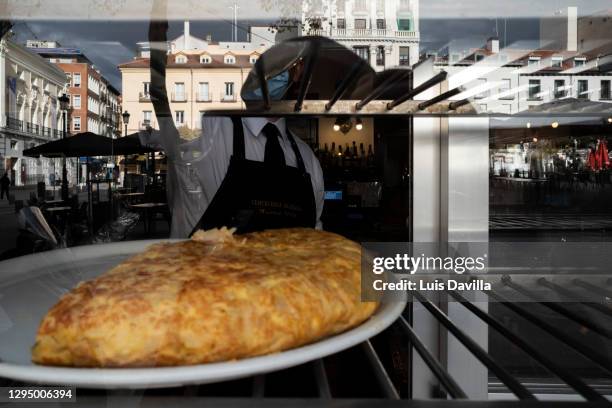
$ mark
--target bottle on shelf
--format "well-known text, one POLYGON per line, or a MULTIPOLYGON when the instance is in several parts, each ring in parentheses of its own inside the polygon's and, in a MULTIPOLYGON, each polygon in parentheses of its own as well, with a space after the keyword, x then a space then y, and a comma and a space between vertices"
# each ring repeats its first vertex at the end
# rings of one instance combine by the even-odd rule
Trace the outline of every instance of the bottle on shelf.
POLYGON ((325 143, 322 151, 321 158, 321 163, 322 167, 326 167, 328 165, 329 161, 329 152, 328 145, 329 144, 325 143))
POLYGON ((343 155, 343 167, 350 167, 351 159, 351 154, 350 152, 348 143, 346 143, 345 148, 343 155))
POLYGON ((369 143, 367 156, 366 158, 367 172, 369 177, 374 178, 376 177, 376 171, 375 158, 371 143, 370 145, 369 143))
POLYGON ((363 143, 360 143, 359 150, 359 165, 361 168, 365 168, 366 166, 366 154, 365 150, 364 145, 363 143))

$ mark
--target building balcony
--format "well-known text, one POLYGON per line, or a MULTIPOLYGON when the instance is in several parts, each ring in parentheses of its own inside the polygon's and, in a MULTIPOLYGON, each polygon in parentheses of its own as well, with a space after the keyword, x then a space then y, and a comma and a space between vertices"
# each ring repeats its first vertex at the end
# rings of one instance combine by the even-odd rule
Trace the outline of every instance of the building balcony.
POLYGON ((179 93, 173 92, 171 96, 171 102, 187 102, 188 97, 187 93, 179 93))
POLYGON ((209 93, 199 93, 199 91, 196 95, 196 101, 199 102, 212 102, 212 98, 211 98, 209 93))
POLYGON ((139 102, 149 102, 151 101, 151 97, 150 93, 146 92, 139 92, 139 102))
POLYGON ((220 96, 220 102, 236 102, 237 100, 237 98, 235 94, 233 95, 228 95, 224 93, 221 93, 220 96))
POLYGON ((340 29, 336 28, 331 30, 331 35, 329 30, 316 30, 310 33, 313 35, 317 35, 329 37, 336 39, 373 39, 371 38, 380 39, 396 39, 419 40, 419 33, 415 31, 409 31, 386 29, 340 29))
POLYGON ((152 120, 143 120, 139 122, 138 129, 141 130, 146 130, 150 127, 155 129, 155 125, 152 120))
POLYGON ((7 115, 6 120, 6 128, 11 130, 20 132, 27 135, 44 138, 51 139, 56 139, 61 138, 62 134, 61 130, 55 129, 32 123, 13 118, 7 115))

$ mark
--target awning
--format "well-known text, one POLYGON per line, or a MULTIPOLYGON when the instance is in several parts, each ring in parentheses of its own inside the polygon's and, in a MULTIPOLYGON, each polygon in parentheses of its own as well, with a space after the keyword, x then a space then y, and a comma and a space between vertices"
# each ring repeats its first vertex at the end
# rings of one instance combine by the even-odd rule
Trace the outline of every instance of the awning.
POLYGON ((43 156, 46 157, 74 157, 111 156, 137 154, 156 151, 154 149, 141 145, 137 133, 128 136, 115 139, 95 134, 91 132, 84 132, 66 138, 46 143, 23 151, 24 156, 35 157, 43 156))
POLYGON ((112 147, 112 139, 107 137, 95 134, 91 132, 85 132, 43 144, 23 151, 24 156, 35 157, 43 156, 46 157, 66 157, 97 156, 106 156, 111 155, 112 147))

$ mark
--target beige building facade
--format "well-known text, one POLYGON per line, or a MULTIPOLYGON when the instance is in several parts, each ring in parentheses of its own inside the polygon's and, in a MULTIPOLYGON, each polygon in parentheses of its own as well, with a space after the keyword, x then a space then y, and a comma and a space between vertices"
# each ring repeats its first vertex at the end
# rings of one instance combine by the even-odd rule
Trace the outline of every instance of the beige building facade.
MULTIPOLYGON (((186 134, 194 132, 201 128, 201 118, 204 111, 216 109, 238 109, 245 108, 240 96, 242 86, 257 59, 272 43, 252 42, 214 42, 209 38, 203 40, 189 35, 189 23, 186 22, 184 35, 168 43, 166 86, 174 121, 177 127, 186 134)), ((128 126, 128 135, 149 126, 157 128, 158 124, 151 101, 150 88, 150 74, 148 45, 141 42, 139 55, 133 60, 119 65, 122 76, 122 106, 130 115, 128 126)))

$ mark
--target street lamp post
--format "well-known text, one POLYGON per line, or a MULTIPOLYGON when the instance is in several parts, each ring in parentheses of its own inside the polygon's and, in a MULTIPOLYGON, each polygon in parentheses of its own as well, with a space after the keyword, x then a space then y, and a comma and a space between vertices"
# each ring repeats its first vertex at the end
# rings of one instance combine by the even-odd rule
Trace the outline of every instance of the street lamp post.
MULTIPOLYGON (((67 135, 68 124, 67 121, 67 113, 69 108, 69 104, 70 100, 66 94, 64 94, 58 98, 62 112, 63 126, 62 139, 65 139, 67 135)), ((67 175, 66 158, 64 155, 62 165, 62 175, 61 196, 62 200, 68 200, 68 184, 67 175)))
MULTIPOLYGON (((122 113, 122 117, 124 125, 124 136, 127 136, 128 132, 128 125, 130 116, 129 112, 126 110, 122 113)), ((126 187, 127 175, 127 161, 128 157, 126 154, 124 157, 124 177, 123 186, 126 187)))

